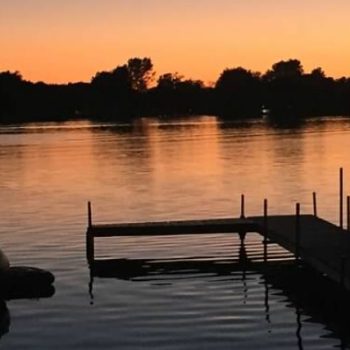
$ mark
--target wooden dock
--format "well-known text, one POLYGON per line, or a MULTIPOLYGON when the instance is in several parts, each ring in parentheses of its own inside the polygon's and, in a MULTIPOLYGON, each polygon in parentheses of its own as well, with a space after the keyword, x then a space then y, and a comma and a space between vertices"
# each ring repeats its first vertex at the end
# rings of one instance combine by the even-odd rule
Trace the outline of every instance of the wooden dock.
POLYGON ((297 259, 306 263, 322 274, 328 275, 332 279, 342 284, 350 290, 350 265, 348 261, 350 250, 350 232, 313 215, 293 215, 253 217, 232 219, 233 218, 224 218, 205 220, 171 221, 138 223, 106 224, 92 224, 90 211, 89 222, 86 235, 87 241, 87 258, 89 262, 94 262, 94 239, 102 237, 129 236, 149 236, 199 234, 222 233, 232 234, 237 233, 243 242, 247 233, 252 232, 259 233, 264 237, 263 243, 267 252, 267 242, 273 241, 294 254, 297 259))
POLYGON ((316 192, 313 193, 313 215, 301 215, 300 204, 297 202, 295 215, 268 216, 268 201, 264 199, 263 216, 245 217, 245 197, 241 194, 241 214, 239 218, 223 218, 204 220, 196 220, 110 224, 93 224, 92 217, 91 203, 88 201, 88 226, 86 234, 86 248, 87 258, 90 265, 95 261, 94 246, 95 238, 122 236, 150 236, 223 233, 231 234, 238 233, 243 244, 247 233, 252 232, 261 234, 263 238, 262 242, 264 249, 264 260, 268 261, 268 243, 272 241, 294 254, 297 261, 301 261, 310 266, 319 273, 327 276, 350 291, 350 196, 347 196, 347 231, 343 227, 343 200, 344 196, 343 169, 340 167, 339 178, 339 227, 318 217, 317 213, 316 192))

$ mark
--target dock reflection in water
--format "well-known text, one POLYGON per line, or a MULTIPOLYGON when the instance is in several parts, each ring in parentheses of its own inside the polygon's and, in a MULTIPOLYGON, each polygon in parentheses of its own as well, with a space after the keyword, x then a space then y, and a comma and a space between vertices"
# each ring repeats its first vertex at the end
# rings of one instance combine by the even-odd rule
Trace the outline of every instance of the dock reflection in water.
MULTIPOLYGON (((112 259, 94 260, 90 265, 90 276, 89 291, 92 305, 94 300, 94 284, 96 278, 114 278, 127 281, 138 282, 148 282, 155 286, 173 285, 180 281, 192 281, 197 278, 212 283, 241 283, 241 304, 247 305, 250 298, 250 289, 251 281, 257 273, 261 276, 259 283, 264 290, 264 305, 263 310, 265 322, 269 333, 276 327, 273 323, 281 322, 270 306, 270 298, 277 295, 284 297, 287 307, 295 310, 295 342, 298 349, 305 349, 307 341, 303 339, 303 326, 307 323, 323 324, 326 333, 325 337, 342 342, 336 346, 347 350, 350 343, 350 335, 347 328, 350 323, 350 301, 349 294, 336 284, 325 277, 298 263, 286 252, 283 260, 283 256, 266 262, 261 259, 250 259, 243 244, 241 244, 238 257, 217 258, 211 257, 198 257, 163 259, 112 259)), ((232 322, 237 322, 241 315, 236 315, 237 319, 232 316, 232 322)))

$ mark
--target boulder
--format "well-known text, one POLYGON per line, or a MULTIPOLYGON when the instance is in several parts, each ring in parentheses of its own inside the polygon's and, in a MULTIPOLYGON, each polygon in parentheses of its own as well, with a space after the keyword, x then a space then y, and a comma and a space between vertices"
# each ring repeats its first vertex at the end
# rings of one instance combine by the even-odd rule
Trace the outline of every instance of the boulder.
POLYGON ((11 267, 7 270, 0 273, 0 299, 8 300, 12 299, 29 298, 48 297, 54 295, 54 289, 52 285, 54 281, 54 275, 48 271, 37 268, 21 266, 17 266, 15 267, 11 267))

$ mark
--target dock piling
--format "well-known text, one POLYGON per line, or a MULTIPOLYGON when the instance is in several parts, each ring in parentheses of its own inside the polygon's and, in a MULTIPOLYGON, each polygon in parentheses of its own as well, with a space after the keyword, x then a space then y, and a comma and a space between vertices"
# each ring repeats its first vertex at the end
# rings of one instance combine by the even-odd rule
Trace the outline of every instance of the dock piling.
POLYGON ((339 175, 339 225, 342 229, 343 227, 343 197, 344 181, 343 172, 343 168, 340 168, 339 175))
POLYGON ((268 225, 268 200, 266 199, 264 199, 264 234, 263 238, 264 252, 264 260, 266 263, 267 259, 267 247, 268 225))
POLYGON ((87 205, 88 207, 88 227, 90 228, 92 225, 92 212, 91 203, 89 200, 87 205))
POLYGON ((88 214, 88 228, 86 234, 86 253, 87 259, 89 263, 93 262, 94 258, 94 236, 91 232, 92 224, 92 210, 91 203, 89 200, 87 204, 88 214))
POLYGON ((240 218, 243 219, 245 218, 245 197, 243 193, 241 196, 241 213, 240 218))
POLYGON ((89 232, 89 228, 86 234, 86 254, 87 260, 89 263, 90 265, 94 260, 94 236, 89 232))
POLYGON ((347 196, 347 230, 350 231, 350 196, 347 196))
POLYGON ((313 213, 316 218, 317 216, 317 201, 316 192, 313 192, 313 213))
POLYGON ((244 247, 244 243, 247 232, 243 231, 239 231, 241 232, 238 232, 240 238, 241 246, 243 245, 244 247))
POLYGON ((267 240, 268 228, 268 200, 266 199, 264 199, 264 240, 265 244, 267 240))
MULTIPOLYGON (((241 196, 241 212, 240 219, 245 219, 245 197, 243 193, 241 196)), ((241 231, 240 230, 239 235, 241 242, 241 244, 244 244, 244 241, 246 236, 246 232, 245 231, 241 231)))
POLYGON ((300 258, 300 203, 296 203, 296 213, 295 232, 295 256, 298 261, 300 258))

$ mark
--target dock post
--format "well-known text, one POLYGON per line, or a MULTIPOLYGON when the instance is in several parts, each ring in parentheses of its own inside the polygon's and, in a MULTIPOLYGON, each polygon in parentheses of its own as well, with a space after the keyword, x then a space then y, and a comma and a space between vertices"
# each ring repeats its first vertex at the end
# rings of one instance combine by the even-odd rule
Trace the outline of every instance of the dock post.
POLYGON ((88 262, 91 265, 93 263, 94 259, 94 238, 93 234, 90 233, 90 229, 89 227, 86 233, 86 255, 88 262))
POLYGON ((268 200, 266 199, 264 199, 264 235, 263 239, 264 251, 264 260, 266 263, 267 259, 267 251, 268 233, 268 200))
MULTIPOLYGON (((245 219, 245 197, 243 193, 241 196, 241 212, 240 219, 245 219)), ((242 231, 238 233, 241 241, 241 244, 244 244, 244 241, 246 236, 246 232, 242 231)))
POLYGON ((296 210, 295 235, 295 256, 298 261, 300 258, 300 203, 296 203, 296 210))
POLYGON ((313 192, 313 213, 316 218, 317 216, 317 201, 316 192, 313 192))
POLYGON ((350 196, 347 196, 347 230, 350 231, 350 196))
POLYGON ((343 168, 340 168, 339 177, 339 198, 339 210, 340 208, 339 217, 339 224, 340 228, 343 228, 343 191, 344 185, 343 172, 343 168))
POLYGON ((241 246, 245 244, 244 243, 246 235, 247 232, 243 231, 239 231, 241 232, 238 232, 240 238, 241 244, 241 246))
POLYGON ((92 225, 92 212, 91 203, 92 202, 88 201, 88 227, 90 228, 92 225))
POLYGON ((243 193, 241 196, 241 213, 240 218, 243 219, 245 218, 245 197, 243 193))
POLYGON ((92 226, 92 212, 91 203, 92 202, 88 201, 88 226, 86 234, 86 253, 87 259, 89 263, 93 262, 94 258, 94 238, 93 233, 92 235, 90 231, 92 226))

